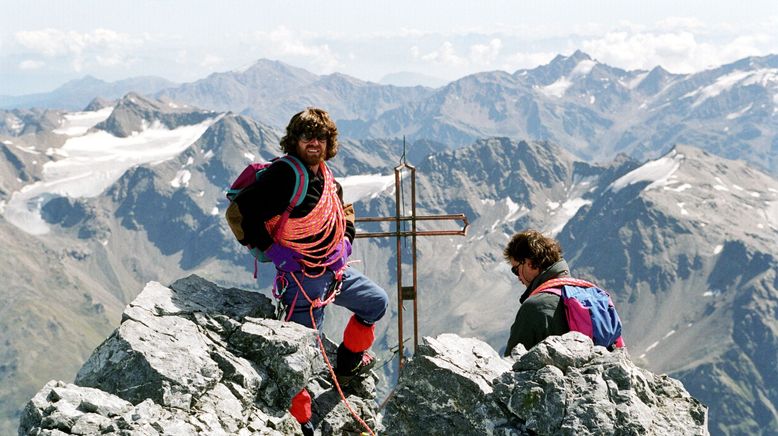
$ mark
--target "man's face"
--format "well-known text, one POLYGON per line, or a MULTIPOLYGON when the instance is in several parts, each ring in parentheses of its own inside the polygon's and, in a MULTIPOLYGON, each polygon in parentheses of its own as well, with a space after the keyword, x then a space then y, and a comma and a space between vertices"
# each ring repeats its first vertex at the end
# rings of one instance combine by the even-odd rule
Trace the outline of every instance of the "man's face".
POLYGON ((298 138, 297 149, 297 154, 306 165, 312 168, 318 167, 321 162, 325 160, 328 136, 324 133, 314 134, 306 133, 308 134, 303 134, 298 138))
POLYGON ((525 287, 529 285, 538 275, 540 273, 539 269, 534 267, 531 260, 527 259, 522 259, 520 262, 510 257, 511 269, 512 273, 517 276, 520 281, 525 287))

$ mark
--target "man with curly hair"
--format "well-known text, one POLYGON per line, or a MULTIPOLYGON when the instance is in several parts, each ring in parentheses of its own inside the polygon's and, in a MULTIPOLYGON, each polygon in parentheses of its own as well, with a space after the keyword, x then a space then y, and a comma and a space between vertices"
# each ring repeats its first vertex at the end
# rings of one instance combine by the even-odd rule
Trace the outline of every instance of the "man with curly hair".
MULTIPOLYGON (((286 319, 313 328, 321 329, 325 308, 319 305, 319 301, 330 301, 353 312, 343 334, 343 340, 338 348, 335 371, 341 384, 346 384, 354 377, 362 375, 374 365, 375 359, 367 351, 374 342, 376 322, 384 316, 388 303, 387 292, 355 269, 347 266, 355 233, 353 206, 344 206, 341 186, 334 178, 326 162, 338 153, 337 127, 326 111, 316 108, 308 108, 292 117, 280 142, 281 148, 288 155, 302 163, 307 174, 298 175, 291 164, 278 160, 261 172, 254 183, 240 191, 233 202, 239 210, 230 212, 240 217, 244 232, 240 243, 260 250, 275 264, 277 272, 274 287, 286 307, 286 319), (290 205, 290 199, 296 191, 297 182, 307 184, 303 199, 298 205, 290 205), (293 207, 285 222, 280 218, 287 207, 293 207)), ((303 434, 313 435, 311 396, 304 388, 292 401, 290 411, 302 426, 303 434)))
POLYGON ((536 230, 526 230, 514 235, 503 251, 504 259, 510 263, 512 272, 526 288, 520 299, 520 306, 510 332, 504 355, 510 356, 512 349, 518 344, 522 344, 525 348, 529 349, 550 335, 561 335, 569 331, 563 302, 556 294, 540 292, 532 295, 534 290, 551 279, 570 276, 568 265, 563 258, 560 244, 555 239, 545 236, 536 230))

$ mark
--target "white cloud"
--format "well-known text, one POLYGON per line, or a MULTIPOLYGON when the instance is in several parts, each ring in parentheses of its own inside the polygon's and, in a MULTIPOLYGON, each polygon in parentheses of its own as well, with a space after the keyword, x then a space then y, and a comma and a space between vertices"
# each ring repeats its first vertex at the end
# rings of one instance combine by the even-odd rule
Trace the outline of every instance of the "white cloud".
POLYGON ((657 22, 656 25, 657 30, 669 32, 678 31, 693 31, 697 32, 704 31, 706 27, 705 23, 696 18, 690 17, 668 17, 657 22))
POLYGON ((322 72, 333 72, 343 65, 328 44, 321 44, 313 42, 317 37, 313 33, 294 31, 282 25, 269 32, 257 32, 253 35, 254 39, 260 43, 269 57, 284 58, 301 58, 304 62, 315 66, 322 72))
MULTIPOLYGON (((46 58, 63 60, 73 71, 82 71, 92 66, 109 67, 129 64, 132 58, 130 53, 137 48, 142 46, 144 38, 134 37, 128 34, 106 29, 96 29, 90 32, 65 31, 51 28, 41 30, 21 31, 14 33, 13 39, 17 49, 26 55, 42 56, 46 58)), ((19 67, 29 69, 39 64, 33 63, 27 63, 19 67)))
POLYGON ((211 54, 206 54, 200 62, 200 66, 208 68, 213 68, 213 67, 222 65, 224 61, 221 57, 211 54))
POLYGON ((549 62, 559 53, 553 52, 533 52, 529 53, 521 52, 516 52, 505 57, 501 68, 511 73, 512 72, 519 69, 533 68, 539 65, 547 64, 549 62))
POLYGON ((96 29, 91 32, 81 33, 73 31, 64 31, 56 29, 43 29, 45 30, 22 31, 15 33, 14 38, 17 44, 28 50, 44 56, 53 57, 68 54, 80 54, 93 49, 102 50, 109 49, 116 50, 125 47, 134 47, 139 45, 142 41, 127 34, 121 33, 106 29, 96 29))
POLYGON ((434 63, 441 64, 453 67, 459 67, 467 64, 467 60, 457 54, 453 44, 449 41, 444 41, 439 49, 420 56, 422 60, 434 63))
POLYGON ((20 62, 18 67, 22 70, 34 70, 39 69, 45 66, 45 63, 41 61, 33 60, 25 60, 21 62, 20 62))
POLYGON ((628 69, 650 69, 659 65, 672 72, 679 73, 692 73, 735 61, 750 56, 766 55, 772 51, 778 40, 769 24, 774 19, 768 19, 763 23, 753 23, 749 26, 737 25, 726 23, 711 25, 695 18, 681 17, 670 17, 655 23, 652 27, 625 22, 601 36, 591 36, 582 40, 579 45, 581 49, 602 62, 628 69))
POLYGON ((492 65, 498 57, 502 48, 502 41, 498 38, 494 38, 487 44, 475 44, 470 47, 470 59, 475 63, 481 65, 492 65))

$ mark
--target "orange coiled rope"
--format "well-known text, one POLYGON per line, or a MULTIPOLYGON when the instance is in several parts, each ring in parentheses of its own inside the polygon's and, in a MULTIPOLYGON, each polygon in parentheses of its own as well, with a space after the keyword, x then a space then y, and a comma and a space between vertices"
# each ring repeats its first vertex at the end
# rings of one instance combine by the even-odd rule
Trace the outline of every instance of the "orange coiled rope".
MULTIPOLYGON (((345 232, 345 217, 341 200, 337 194, 337 187, 330 170, 323 161, 318 168, 324 176, 324 189, 320 199, 312 211, 302 218, 289 218, 282 230, 276 235, 278 243, 292 249, 303 256, 301 263, 306 277, 317 277, 325 273, 327 266, 335 262, 338 258, 328 259, 342 242, 345 232), (318 274, 311 275, 307 271, 321 269, 318 274)), ((270 234, 280 218, 280 214, 265 222, 266 228, 270 234)))

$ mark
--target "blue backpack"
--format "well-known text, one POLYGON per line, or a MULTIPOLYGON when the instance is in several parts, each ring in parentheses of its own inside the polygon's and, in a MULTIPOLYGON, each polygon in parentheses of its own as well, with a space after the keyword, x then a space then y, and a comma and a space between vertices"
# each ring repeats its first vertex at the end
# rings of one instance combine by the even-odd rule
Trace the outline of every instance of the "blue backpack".
MULTIPOLYGON (((286 155, 264 163, 250 163, 235 180, 227 191, 226 196, 230 202, 225 215, 229 226, 238 241, 242 241, 244 237, 243 220, 238 205, 233 201, 246 188, 256 182, 262 172, 274 162, 279 161, 286 163, 292 168, 295 174, 295 186, 288 205, 270 235, 276 241, 277 235, 283 228, 292 210, 303 202, 308 186, 308 173, 303 164, 297 157, 286 155)), ((258 262, 270 262, 263 252, 256 247, 246 246, 258 262)), ((250 223, 250 225, 264 225, 261 223, 250 223)), ((257 269, 255 263, 255 277, 257 269)))
POLYGON ((578 331, 592 338, 595 345, 600 345, 609 349, 625 347, 622 335, 622 323, 608 292, 587 281, 569 278, 558 278, 547 281, 534 290, 532 294, 540 292, 552 293, 561 297, 564 305, 567 322, 571 331, 578 331))

